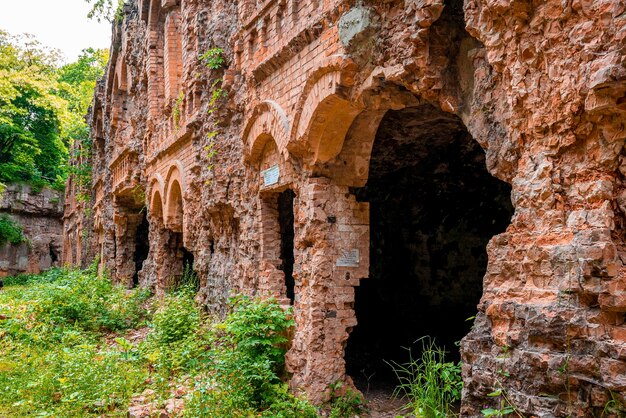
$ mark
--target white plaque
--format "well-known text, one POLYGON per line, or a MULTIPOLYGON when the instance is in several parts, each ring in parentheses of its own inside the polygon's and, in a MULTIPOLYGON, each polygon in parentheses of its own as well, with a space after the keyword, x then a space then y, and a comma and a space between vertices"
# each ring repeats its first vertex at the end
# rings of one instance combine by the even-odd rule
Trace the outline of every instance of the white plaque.
POLYGON ((261 172, 261 173, 263 177, 264 185, 265 186, 270 186, 278 183, 280 175, 280 170, 278 165, 275 165, 261 172))
POLYGON ((358 249, 353 249, 349 250, 342 250, 341 253, 336 262, 336 266, 341 267, 359 267, 359 258, 360 254, 358 249))

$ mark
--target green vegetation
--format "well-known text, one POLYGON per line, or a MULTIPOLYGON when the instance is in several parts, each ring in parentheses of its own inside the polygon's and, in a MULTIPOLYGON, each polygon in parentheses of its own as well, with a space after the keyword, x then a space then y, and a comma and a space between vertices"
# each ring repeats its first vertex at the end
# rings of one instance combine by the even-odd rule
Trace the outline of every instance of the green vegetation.
POLYGON ((225 65, 224 50, 221 48, 210 48, 203 54, 199 57, 201 61, 203 61, 206 67, 210 69, 220 69, 225 65))
POLYGON ((409 405, 416 416, 427 418, 444 418, 456 415, 452 407, 454 403, 460 401, 463 384, 461 376, 461 363, 445 362, 445 351, 437 346, 433 341, 425 337, 422 341, 422 354, 420 359, 414 359, 411 355, 409 362, 405 364, 391 363, 400 383, 396 391, 396 395, 404 395, 409 401, 409 405))
POLYGON ((331 392, 330 404, 331 408, 329 418, 339 418, 360 416, 368 411, 367 410, 363 396, 359 393, 349 388, 345 392, 342 396, 338 394, 339 389, 344 385, 339 381, 330 386, 331 392))
POLYGON ((122 13, 125 0, 84 0, 93 6, 88 14, 88 18, 95 18, 98 22, 105 20, 109 22, 120 21, 123 17, 122 13))
POLYGON ((8 242, 15 245, 19 244, 25 241, 25 238, 22 233, 22 227, 18 224, 11 218, 7 215, 3 214, 0 217, 0 247, 8 242))
POLYGON ((61 66, 59 52, 44 47, 30 35, 12 36, 0 30, 0 183, 27 182, 38 188, 49 185, 62 190, 68 171, 68 150, 74 140, 88 141, 89 131, 84 119, 92 97, 96 79, 102 76, 109 52, 86 49, 77 62, 61 66))
POLYGON ((147 292, 112 286, 108 279, 96 276, 96 264, 86 271, 55 269, 42 276, 22 276, 5 279, 5 290, 0 293, 0 416, 125 416, 134 398, 143 393, 158 411, 175 392, 183 392, 184 408, 179 415, 190 417, 317 417, 317 410, 304 399, 290 394, 284 383, 284 356, 288 332, 293 323, 290 311, 285 311, 274 301, 237 297, 231 301, 231 313, 221 322, 205 314, 194 301, 195 287, 185 285, 159 299, 150 298, 147 292))
MULTIPOLYGON (((211 127, 206 135, 207 145, 204 147, 208 164, 207 171, 211 172, 216 164, 214 163, 217 152, 215 139, 219 133, 219 119, 213 118, 211 121, 211 127)), ((215 47, 207 50, 204 54, 200 55, 199 60, 208 68, 212 70, 219 70, 223 68, 225 64, 224 49, 215 47)), ((219 77, 212 82, 210 90, 211 98, 208 104, 207 115, 213 115, 219 109, 218 102, 227 97, 227 92, 222 89, 223 79, 219 77)))

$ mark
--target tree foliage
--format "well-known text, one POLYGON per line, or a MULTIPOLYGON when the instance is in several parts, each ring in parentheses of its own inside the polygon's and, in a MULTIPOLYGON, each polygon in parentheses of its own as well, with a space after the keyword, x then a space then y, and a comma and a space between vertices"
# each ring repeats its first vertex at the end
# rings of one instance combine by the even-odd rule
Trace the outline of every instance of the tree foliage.
POLYGON ((0 30, 0 182, 26 182, 39 186, 50 184, 62 189, 67 173, 68 149, 74 139, 88 138, 88 128, 84 120, 92 96, 96 78, 102 76, 108 53, 91 49, 84 50, 77 62, 61 66, 60 55, 58 51, 45 48, 31 35, 13 36, 0 30))
POLYGON ((92 7, 88 15, 89 18, 95 18, 99 22, 103 20, 110 22, 114 21, 121 18, 121 14, 122 10, 125 0, 84 0, 92 6, 92 7))

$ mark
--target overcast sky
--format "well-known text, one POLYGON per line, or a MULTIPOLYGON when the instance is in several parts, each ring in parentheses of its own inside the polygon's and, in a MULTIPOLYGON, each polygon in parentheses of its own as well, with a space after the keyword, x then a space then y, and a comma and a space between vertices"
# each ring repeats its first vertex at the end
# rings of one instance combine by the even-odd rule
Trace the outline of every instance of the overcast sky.
POLYGON ((29 33, 35 35, 42 44, 61 50, 68 62, 74 61, 83 49, 90 47, 99 48, 109 48, 111 33, 111 25, 107 22, 99 23, 95 20, 91 20, 86 17, 90 6, 83 0, 0 0, 0 28, 14 35, 22 33, 29 33))

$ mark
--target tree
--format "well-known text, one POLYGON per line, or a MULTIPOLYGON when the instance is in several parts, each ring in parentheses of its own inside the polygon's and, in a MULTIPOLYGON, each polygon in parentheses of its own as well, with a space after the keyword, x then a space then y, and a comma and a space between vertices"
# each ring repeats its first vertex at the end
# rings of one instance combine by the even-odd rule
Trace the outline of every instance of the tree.
POLYGON ((125 0, 84 0, 88 3, 92 5, 92 8, 88 14, 88 17, 97 19, 98 22, 102 21, 103 19, 111 23, 117 19, 120 19, 122 10, 125 0))
POLYGON ((82 139, 88 136, 88 129, 84 119, 92 96, 96 78, 102 75, 107 56, 105 51, 85 50, 77 62, 60 67, 59 52, 44 47, 31 35, 13 36, 0 30, 0 183, 27 182, 37 186, 51 184, 62 189, 67 173, 68 148, 74 138, 82 139))

